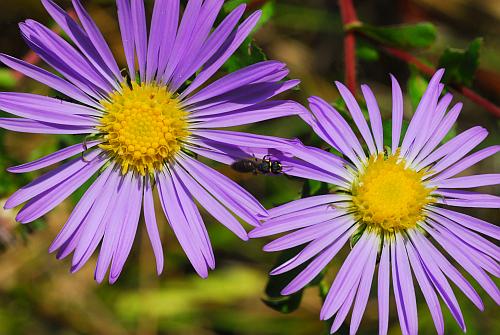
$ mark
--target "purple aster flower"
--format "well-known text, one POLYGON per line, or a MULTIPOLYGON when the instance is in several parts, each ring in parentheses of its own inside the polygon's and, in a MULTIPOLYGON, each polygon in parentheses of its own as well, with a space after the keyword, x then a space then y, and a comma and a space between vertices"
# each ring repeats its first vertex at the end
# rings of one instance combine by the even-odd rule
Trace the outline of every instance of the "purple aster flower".
POLYGON ((460 326, 465 332, 465 323, 455 295, 450 285, 450 280, 482 311, 483 305, 478 293, 443 253, 441 248, 480 284, 496 303, 500 303, 500 292, 488 274, 499 276, 500 248, 483 236, 499 239, 500 229, 495 225, 445 207, 500 208, 500 197, 462 189, 500 184, 500 174, 491 174, 456 177, 456 175, 500 150, 500 146, 491 146, 468 155, 488 134, 483 127, 474 127, 440 145, 458 117, 462 104, 458 103, 447 112, 453 97, 448 93, 441 97, 443 86, 440 82, 444 72, 440 70, 432 78, 404 136, 402 136, 403 96, 398 82, 393 77, 392 145, 384 150, 382 121, 375 97, 368 86, 362 86, 370 121, 369 125, 354 97, 343 84, 336 84, 366 145, 364 150, 354 131, 339 113, 321 98, 313 97, 309 99, 311 112, 305 111, 302 117, 322 139, 342 154, 345 159, 325 151, 296 144, 291 152, 315 169, 316 177, 307 172, 306 177, 332 184, 335 193, 301 199, 270 210, 267 222, 251 231, 250 237, 259 237, 287 233, 264 247, 265 251, 275 251, 304 246, 297 255, 272 271, 273 275, 281 274, 304 264, 305 268, 281 291, 284 296, 301 290, 320 273, 349 240, 353 246, 339 271, 326 297, 321 312, 321 319, 326 320, 334 317, 331 332, 337 331, 351 309, 350 334, 356 333, 368 301, 374 275, 376 275, 379 312, 379 334, 386 334, 388 329, 390 284, 391 280, 402 334, 418 334, 418 324, 414 277, 421 290, 435 324, 438 334, 444 334, 444 323, 439 298, 444 302, 460 326))
MULTIPOLYGON (((179 0, 155 0, 149 33, 147 27, 143 0, 117 0, 118 16, 128 68, 125 75, 118 66, 100 31, 78 0, 72 0, 79 24, 51 0, 42 0, 43 5, 73 43, 69 43, 38 22, 30 19, 20 25, 22 34, 28 45, 62 77, 7 55, 1 55, 0 60, 8 66, 64 94, 77 102, 69 102, 49 97, 23 93, 0 93, 0 109, 20 118, 0 118, 0 127, 19 132, 51 134, 88 134, 84 142, 63 149, 33 162, 10 168, 9 172, 22 173, 38 170, 66 160, 71 159, 17 191, 8 200, 5 207, 10 208, 26 203, 17 216, 19 222, 28 223, 46 214, 92 177, 97 177, 79 202, 49 249, 62 259, 73 252, 72 271, 80 269, 101 244, 95 275, 96 280, 101 283, 109 269, 109 282, 117 280, 131 249, 142 210, 146 227, 156 258, 158 274, 163 270, 163 252, 156 222, 152 191, 157 187, 162 207, 170 225, 190 261, 199 275, 205 277, 216 266, 210 240, 195 200, 215 218, 242 239, 247 239, 247 235, 236 216, 256 227, 267 212, 250 194, 229 179, 195 159, 196 155, 209 156, 223 148, 236 150, 240 145, 264 147, 256 135, 212 129, 240 125, 298 113, 300 109, 291 101, 267 100, 297 85, 297 80, 283 81, 289 72, 283 62, 267 61, 247 67, 207 84, 210 79, 247 37, 259 19, 261 12, 255 12, 238 25, 246 6, 238 6, 213 30, 213 25, 223 4, 222 0, 189 0, 181 18, 179 0)), ((278 148, 287 143, 283 140, 275 139, 264 144, 278 148)))

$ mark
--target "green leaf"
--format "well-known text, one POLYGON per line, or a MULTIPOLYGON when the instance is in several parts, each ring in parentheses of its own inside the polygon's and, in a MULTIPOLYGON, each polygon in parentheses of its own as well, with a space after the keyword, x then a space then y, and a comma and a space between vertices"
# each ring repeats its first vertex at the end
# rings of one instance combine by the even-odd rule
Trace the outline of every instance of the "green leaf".
POLYGON ((379 27, 361 23, 363 24, 358 23, 345 28, 357 31, 382 44, 392 46, 403 48, 426 48, 432 45, 436 39, 436 28, 432 23, 425 22, 415 24, 379 27))
POLYGON ((329 11, 311 7, 304 3, 298 2, 298 5, 294 5, 280 1, 276 6, 276 14, 272 24, 288 29, 286 30, 295 30, 305 32, 324 32, 337 34, 342 24, 339 14, 333 11, 329 11))
MULTIPOLYGON (((392 120, 384 120, 383 122, 383 126, 384 140, 383 142, 385 147, 391 147, 392 145, 392 120)), ((409 125, 409 122, 403 119, 401 132, 400 139, 400 144, 403 139, 409 125)))
POLYGON ((255 31, 259 30, 262 26, 269 22, 274 15, 275 13, 275 1, 267 1, 261 8, 262 13, 260 18, 254 29, 254 31, 255 31))
POLYGON ((369 62, 374 62, 379 60, 380 56, 380 55, 377 49, 372 45, 363 41, 364 40, 359 40, 359 41, 356 45, 356 54, 358 58, 358 59, 363 60, 369 62))
POLYGON ((329 190, 329 187, 327 183, 308 179, 310 180, 305 181, 303 187, 302 194, 302 198, 313 196, 327 194, 329 190))
POLYGON ((225 13, 226 14, 230 12, 240 5, 243 4, 245 4, 249 1, 247 0, 228 0, 223 6, 223 10, 225 13))
MULTIPOLYGON (((247 37, 240 47, 227 61, 224 66, 225 70, 229 72, 233 72, 237 70, 253 64, 267 60, 267 56, 260 47, 256 45, 252 38, 252 34, 259 30, 264 25, 273 17, 275 10, 275 1, 268 1, 261 8, 262 13, 260 18, 249 37, 247 37)), ((245 3, 249 1, 236 0, 227 2, 224 6, 224 10, 228 12, 232 10, 242 3, 245 3)))
POLYGON ((416 70, 412 69, 410 76, 408 80, 407 85, 408 92, 413 110, 415 111, 428 85, 428 81, 416 70))
MULTIPOLYGON (((265 290, 266 295, 262 300, 266 305, 273 309, 282 313, 291 313, 299 307, 302 299, 303 289, 289 296, 282 296, 281 292, 290 282, 297 275, 305 268, 306 264, 304 264, 292 270, 282 274, 273 276, 270 275, 265 290)), ((295 248, 286 250, 279 254, 278 258, 275 264, 275 267, 282 264, 296 255, 302 250, 302 247, 295 248)))
POLYGON ((483 39, 481 38, 477 38, 469 44, 466 50, 450 48, 446 49, 440 59, 439 63, 439 67, 446 69, 445 76, 445 82, 452 83, 462 84, 466 86, 471 86, 474 78, 475 71, 477 70, 479 63, 480 50, 482 45, 483 39))
POLYGON ((366 229, 366 225, 361 225, 361 226, 357 228, 355 232, 351 235, 350 240, 350 248, 352 249, 363 235, 366 229))
POLYGON ((4 89, 10 89, 14 88, 16 84, 16 80, 12 73, 9 69, 0 69, 0 87, 4 89))
POLYGON ((260 62, 267 60, 267 57, 261 48, 255 44, 254 40, 247 38, 242 45, 228 60, 224 65, 224 69, 228 72, 233 72, 244 67, 260 62))
MULTIPOLYGON (((275 0, 265 2, 260 9, 262 13, 260 18, 253 31, 254 32, 258 30, 265 24, 274 16, 275 10, 275 0)), ((224 15, 226 15, 235 9, 242 4, 247 4, 251 2, 250 0, 230 0, 225 3, 223 7, 223 11, 224 15)))

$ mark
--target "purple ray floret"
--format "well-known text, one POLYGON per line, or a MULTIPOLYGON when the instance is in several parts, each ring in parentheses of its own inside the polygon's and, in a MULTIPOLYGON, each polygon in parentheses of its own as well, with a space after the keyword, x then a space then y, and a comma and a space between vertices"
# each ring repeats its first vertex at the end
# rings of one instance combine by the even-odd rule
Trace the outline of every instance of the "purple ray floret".
POLYGON ((53 69, 54 73, 1 53, 0 62, 70 98, 73 102, 26 93, 0 93, 0 108, 16 118, 0 118, 0 127, 19 132, 50 134, 87 134, 86 141, 8 170, 13 173, 32 172, 58 163, 64 163, 20 189, 7 201, 6 209, 26 203, 17 216, 19 222, 28 223, 46 214, 92 177, 96 179, 78 203, 50 248, 61 259, 73 253, 72 271, 79 271, 100 245, 95 278, 100 283, 109 271, 109 283, 115 283, 131 250, 141 216, 156 258, 158 275, 163 271, 163 250, 156 219, 154 192, 158 193, 163 211, 180 244, 198 274, 204 278, 215 265, 215 260, 207 231, 199 211, 197 203, 241 239, 249 239, 238 218, 256 227, 268 214, 256 199, 233 181, 197 160, 198 155, 230 164, 238 160, 267 155, 275 148, 288 147, 290 143, 282 139, 215 129, 223 127, 237 126, 300 113, 301 109, 294 101, 268 100, 298 84, 298 80, 285 80, 288 70, 283 62, 267 61, 249 66, 214 81, 213 76, 246 39, 260 18, 260 10, 244 18, 245 5, 240 5, 214 26, 223 4, 222 0, 190 0, 183 9, 179 0, 155 0, 151 20, 147 19, 143 0, 117 0, 117 15, 128 69, 121 71, 104 37, 79 0, 72 1, 77 21, 51 0, 42 0, 43 6, 68 37, 69 42, 38 22, 30 19, 20 24, 21 33, 27 44, 53 69))
POLYGON ((500 276, 500 248, 490 240, 499 240, 500 232, 498 226, 457 211, 461 208, 500 208, 500 197, 468 189, 500 184, 500 173, 456 176, 468 168, 500 151, 500 146, 496 145, 471 153, 488 135, 483 127, 474 127, 443 143, 444 139, 459 115, 462 106, 459 102, 448 109, 453 98, 450 93, 442 94, 444 86, 440 82, 445 70, 439 70, 432 78, 403 137, 402 133, 403 115, 403 95, 398 81, 392 75, 392 130, 384 136, 393 142, 385 148, 381 115, 375 96, 366 84, 361 87, 367 106, 369 123, 365 118, 360 107, 348 89, 339 82, 337 86, 357 129, 352 128, 332 106, 318 97, 310 97, 310 111, 305 109, 300 115, 323 140, 342 154, 341 156, 303 145, 297 141, 288 151, 288 159, 297 158, 288 174, 333 184, 335 193, 304 198, 269 210, 269 217, 248 235, 253 238, 283 234, 263 248, 266 252, 302 247, 298 254, 273 270, 272 275, 284 273, 306 263, 305 268, 281 292, 286 295, 300 291, 322 271, 349 240, 352 248, 336 276, 322 307, 321 320, 332 320, 331 334, 338 330, 351 310, 350 334, 356 333, 366 307, 374 276, 376 281, 379 315, 379 335, 388 333, 390 290, 391 285, 402 334, 416 335, 419 331, 415 288, 420 289, 427 304, 438 334, 445 333, 441 299, 465 333, 466 328, 464 319, 450 281, 481 310, 485 307, 477 292, 460 271, 459 266, 473 278, 496 303, 500 303, 500 291, 490 276, 500 276), (365 146, 357 138, 362 138, 365 146))

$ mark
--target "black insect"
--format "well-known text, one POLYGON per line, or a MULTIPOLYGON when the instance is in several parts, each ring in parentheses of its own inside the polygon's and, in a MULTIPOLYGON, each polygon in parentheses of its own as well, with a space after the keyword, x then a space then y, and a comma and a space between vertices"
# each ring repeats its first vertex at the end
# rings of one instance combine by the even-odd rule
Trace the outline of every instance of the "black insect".
POLYGON ((256 158, 252 159, 243 159, 235 162, 230 166, 235 170, 243 173, 266 174, 270 174, 279 175, 283 173, 283 167, 280 161, 271 159, 272 158, 268 155, 260 160, 256 158))

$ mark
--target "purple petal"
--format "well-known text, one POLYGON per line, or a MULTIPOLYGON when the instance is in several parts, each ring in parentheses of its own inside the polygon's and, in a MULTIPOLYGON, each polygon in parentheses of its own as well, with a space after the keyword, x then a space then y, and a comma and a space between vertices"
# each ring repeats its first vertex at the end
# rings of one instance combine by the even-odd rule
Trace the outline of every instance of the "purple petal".
MULTIPOLYGON (((351 182, 354 178, 347 168, 352 166, 342 159, 335 155, 326 151, 317 148, 304 146, 299 143, 294 144, 296 145, 292 145, 286 150, 298 158, 317 166, 323 170, 331 173, 335 176, 338 176, 344 179, 348 182, 351 182)), ((338 186, 343 186, 347 185, 349 189, 349 183, 338 186)))
POLYGON ((329 204, 301 210, 296 212, 286 214, 276 217, 272 217, 264 222, 262 225, 254 229, 249 235, 252 238, 267 236, 289 231, 314 225, 345 215, 345 211, 336 209, 329 204))
POLYGON ((449 218, 440 216, 433 213, 427 213, 428 217, 438 222, 442 225, 466 244, 467 244, 478 250, 482 253, 486 254, 497 260, 500 259, 500 248, 493 243, 486 239, 451 220, 449 218))
POLYGON ((290 81, 278 82, 267 82, 255 83, 246 85, 224 94, 210 99, 193 106, 185 108, 185 111, 192 112, 194 117, 216 115, 240 109, 249 107, 262 102, 271 98, 298 85, 300 81, 296 80, 288 80, 290 81))
POLYGON ((336 85, 355 123, 367 145, 371 154, 375 154, 376 150, 370 129, 360 108, 355 98, 352 94, 349 89, 339 82, 335 82, 336 85))
POLYGON ((176 67, 182 59, 192 39, 192 34, 198 20, 202 4, 202 0, 192 0, 187 2, 186 8, 185 8, 180 25, 178 29, 175 41, 173 45, 166 69, 162 75, 162 81, 166 83, 170 81, 176 67))
POLYGON ((415 246, 415 250, 419 255, 424 270, 449 309, 455 319, 464 332, 466 329, 464 320, 457 300, 451 287, 433 257, 428 251, 426 245, 422 244, 423 237, 420 232, 411 229, 408 233, 415 246))
POLYGON ((109 47, 97 26, 90 16, 84 8, 79 0, 72 0, 73 5, 80 21, 86 32, 92 44, 96 49, 98 53, 102 58, 105 63, 114 75, 116 79, 121 80, 122 76, 119 68, 109 47))
POLYGON ((298 291, 304 287, 318 275, 333 258, 338 252, 346 243, 346 239, 339 239, 320 254, 281 291, 281 295, 288 295, 298 291))
MULTIPOLYGON (((433 135, 430 133, 430 129, 432 126, 431 122, 435 114, 437 114, 436 110, 438 101, 444 87, 444 84, 439 84, 437 88, 436 88, 428 102, 428 105, 424 107, 424 112, 421 113, 421 119, 415 121, 419 129, 415 133, 413 142, 410 147, 406 152, 406 156, 408 161, 412 161, 417 155, 425 144, 429 137, 433 135)), ((419 108, 421 107, 419 104, 419 108)))
POLYGON ((291 213, 298 212, 302 210, 314 207, 325 204, 328 204, 344 200, 348 200, 347 198, 341 195, 335 194, 325 194, 327 195, 322 195, 305 198, 292 201, 278 207, 273 208, 268 211, 270 218, 275 218, 279 216, 291 213))
POLYGON ((83 225, 81 223, 75 230, 73 233, 59 249, 56 255, 56 259, 61 260, 65 258, 75 250, 79 240, 80 240, 83 229, 83 225))
POLYGON ((412 166, 415 166, 428 156, 444 138, 448 133, 454 124, 460 113, 462 109, 462 103, 457 103, 449 112, 444 118, 442 122, 441 122, 417 156, 412 162, 412 166))
POLYGON ((92 66, 100 75, 104 79, 112 86, 116 88, 119 88, 113 76, 113 74, 104 62, 94 45, 88 36, 76 22, 60 7, 51 0, 42 0, 42 3, 49 14, 68 36, 73 43, 77 46, 92 66))
POLYGON ((59 184, 88 165, 92 165, 89 162, 93 161, 101 152, 100 150, 94 150, 86 156, 85 160, 81 157, 68 162, 57 168, 43 175, 15 192, 5 203, 5 208, 8 209, 15 207, 28 200, 29 200, 59 184))
POLYGON ((412 268, 421 290, 423 294, 434 322, 438 335, 444 335, 444 322, 442 312, 438 298, 436 294, 429 278, 421 264, 416 251, 411 243, 407 243, 406 247, 412 268))
POLYGON ((429 219, 425 222, 434 229, 437 230, 449 240, 455 244, 460 246, 462 252, 472 259, 474 259, 474 263, 495 276, 498 277, 500 276, 500 267, 498 263, 498 258, 492 257, 486 253, 482 252, 480 248, 480 243, 474 244, 466 238, 463 238, 450 230, 437 220, 432 219, 432 220, 429 219))
POLYGON ((135 81, 135 57, 134 53, 135 47, 134 31, 132 23, 132 18, 130 0, 116 0, 117 10, 118 15, 119 23, 122 39, 122 43, 124 50, 128 67, 128 71, 132 81, 135 81))
POLYGON ((444 74, 444 69, 439 69, 433 76, 430 81, 428 86, 414 114, 401 145, 401 155, 406 156, 409 149, 411 145, 417 136, 422 133, 422 127, 426 125, 430 110, 434 110, 433 102, 435 98, 437 102, 436 91, 440 90, 440 81, 444 74))
POLYGON ((180 204, 188 223, 191 234, 195 240, 199 241, 199 247, 208 265, 211 269, 215 269, 215 260, 210 240, 203 221, 198 209, 194 203, 192 194, 188 190, 186 186, 182 183, 177 175, 175 170, 180 169, 176 167, 171 170, 172 178, 180 204))
MULTIPOLYGON (((0 108, 6 112, 16 116, 37 121, 69 126, 92 127, 97 126, 99 122, 97 119, 91 117, 72 114, 71 104, 62 104, 60 100, 28 94, 18 93, 0 93, 0 108), (67 106, 68 110, 64 110, 67 106)), ((76 104, 74 110, 79 111, 76 104)))
POLYGON ((105 212, 112 201, 113 190, 121 179, 120 175, 117 171, 113 171, 100 190, 100 192, 88 214, 83 222, 83 231, 80 239, 74 253, 72 261, 72 272, 75 272, 82 268, 97 247, 104 234, 106 224, 103 220, 105 212))
POLYGON ((425 229, 457 262, 459 264, 478 282, 493 299, 498 304, 500 304, 500 292, 494 283, 479 266, 476 265, 473 256, 464 253, 462 243, 457 243, 448 237, 446 231, 442 229, 437 229, 437 231, 429 227, 424 226, 425 229))
MULTIPOLYGON (((352 219, 340 220, 329 222, 330 228, 328 229, 323 228, 324 234, 310 243, 297 255, 288 261, 275 268, 271 273, 271 275, 278 275, 289 271, 305 263, 328 247, 333 243, 338 245, 337 251, 345 244, 357 228, 352 219)), ((303 229, 307 231, 307 228, 303 229)))
POLYGON ((62 93, 71 98, 98 109, 103 108, 100 104, 85 94, 82 90, 65 80, 47 71, 36 66, 4 54, 0 54, 0 61, 9 67, 25 75, 62 93))
POLYGON ((500 197, 488 194, 484 194, 475 192, 471 192, 458 190, 439 190, 432 193, 441 196, 437 199, 437 203, 444 204, 450 206, 466 207, 489 208, 500 208, 500 197))
POLYGON ((344 217, 335 218, 326 220, 307 227, 302 228, 291 233, 285 235, 267 244, 262 249, 267 252, 273 252, 288 249, 313 241, 318 242, 314 244, 323 245, 323 248, 313 254, 316 254, 334 240, 351 225, 354 220, 350 217, 342 216, 344 217), (327 240, 322 240, 321 237, 325 237, 326 234, 333 239, 327 240), (341 231, 336 232, 337 228, 341 231))
POLYGON ((154 4, 149 37, 147 48, 146 75, 146 81, 151 82, 155 76, 159 65, 160 48, 165 46, 163 44, 172 44, 175 39, 177 25, 179 1, 156 0, 154 4), (175 10, 175 6, 177 6, 177 11, 175 10))
POLYGON ((425 246, 426 250, 433 258, 446 276, 455 283, 460 290, 481 310, 483 310, 484 306, 479 295, 472 286, 452 264, 442 255, 440 251, 433 246, 425 237, 421 236, 420 240, 425 246))
POLYGON ((484 159, 493 155, 500 151, 500 145, 496 145, 481 150, 463 159, 431 179, 433 181, 443 180, 452 177, 470 167, 483 160, 484 159))
POLYGON ((147 46, 147 32, 144 2, 143 0, 132 0, 131 7, 132 25, 136 50, 138 64, 141 81, 145 82, 146 76, 146 68, 147 46))
POLYGON ((500 184, 500 174, 483 174, 481 175, 476 175, 460 177, 452 178, 447 179, 439 181, 433 181, 428 184, 429 187, 450 188, 471 188, 485 186, 496 185, 500 184))
POLYGON ((353 287, 360 277, 363 270, 363 266, 373 250, 374 253, 378 245, 378 237, 374 234, 368 233, 364 233, 358 241, 345 260, 332 285, 321 310, 320 317, 322 320, 326 320, 333 316, 338 310, 347 297, 351 287, 353 287))
POLYGON ((234 111, 212 116, 210 117, 196 119, 192 120, 199 123, 196 123, 189 126, 193 129, 200 128, 212 128, 229 127, 249 124, 271 119, 295 115, 299 113, 299 110, 296 103, 292 101, 267 101, 262 103, 234 111))
POLYGON ((392 90, 392 143, 392 153, 394 154, 399 146, 401 134, 403 117, 403 110, 404 104, 402 92, 399 84, 396 78, 391 74, 392 90))
POLYGON ((417 170, 419 170, 458 150, 470 141, 475 140, 479 138, 484 138, 487 134, 487 130, 479 126, 476 126, 465 131, 444 144, 433 152, 423 160, 417 164, 415 164, 417 170))
POLYGON ((500 239, 500 227, 497 226, 477 218, 465 214, 442 208, 432 207, 431 210, 436 213, 453 221, 462 226, 467 228, 481 233, 496 239, 500 239))
POLYGON ((336 332, 342 325, 345 320, 354 300, 354 298, 358 289, 360 278, 359 278, 357 282, 352 286, 348 295, 348 296, 335 316, 334 320, 330 329, 330 333, 332 334, 336 332))
POLYGON ((235 217, 225 208, 187 173, 182 169, 177 169, 176 171, 184 184, 194 195, 196 199, 214 218, 220 222, 239 237, 244 240, 249 240, 245 230, 235 217))
POLYGON ((433 116, 432 121, 430 124, 429 133, 428 131, 429 136, 427 140, 428 141, 433 135, 442 122, 446 112, 451 103, 453 96, 451 93, 446 93, 439 101, 434 112, 433 112, 431 116, 433 116))
POLYGON ((139 219, 141 210, 143 191, 143 177, 138 176, 134 176, 132 182, 131 193, 128 202, 129 204, 128 211, 122 224, 121 231, 119 235, 118 242, 113 254, 109 278, 109 283, 112 284, 117 280, 121 272, 131 250, 136 234, 139 219))
MULTIPOLYGON (((429 147, 428 147, 430 140, 432 143, 435 139, 436 134, 440 134, 441 130, 439 129, 443 120, 444 115, 453 97, 450 93, 447 93, 438 103, 435 110, 429 113, 428 117, 432 119, 428 125, 429 130, 426 132, 426 136, 420 138, 422 139, 418 146, 418 151, 416 145, 413 145, 407 158, 408 161, 413 161, 423 150, 427 151, 429 147)), ((433 144, 431 143, 433 150, 438 143, 433 144)), ((455 108, 456 108, 461 105, 456 105, 455 108)))
MULTIPOLYGON (((165 71, 168 62, 172 53, 174 43, 176 39, 178 26, 180 6, 179 0, 168 0, 164 6, 159 2, 155 2, 155 8, 161 11, 161 16, 158 20, 158 30, 154 30, 153 26, 149 37, 154 40, 150 42, 149 48, 155 49, 153 41, 157 39, 162 39, 159 42, 159 50, 157 70, 157 80, 161 79, 165 71)), ((154 63, 148 62, 147 66, 154 66, 154 63)), ((154 53, 151 57, 155 57, 154 53)), ((151 69, 147 71, 155 71, 151 69)))
POLYGON ((487 132, 482 132, 476 136, 472 138, 463 145, 461 145, 459 149, 451 152, 438 162, 432 167, 431 176, 436 174, 451 166, 462 158, 483 141, 487 136, 487 132))
MULTIPOLYGON (((328 130, 324 123, 318 122, 317 118, 308 110, 305 107, 303 111, 300 115, 301 119, 310 126, 317 135, 327 143, 334 149, 338 151, 341 151, 337 144, 335 142, 328 130)), ((332 133, 334 137, 337 134, 332 133)))
POLYGON ((383 152, 383 131, 382 120, 378 104, 374 95, 372 91, 368 85, 362 85, 361 87, 366 103, 369 115, 371 126, 371 128, 377 149, 378 153, 383 152))
POLYGON ((398 316, 403 334, 418 334, 418 321, 417 310, 414 286, 405 245, 405 242, 400 234, 396 234, 396 238, 395 242, 391 247, 392 268, 394 293, 398 312, 398 316))
POLYGON ((156 173, 156 178, 158 189, 163 210, 172 229, 188 258, 198 274, 203 278, 208 277, 208 272, 207 265, 199 247, 199 241, 193 241, 192 233, 189 228, 189 224, 180 204, 178 196, 169 171, 156 173))
POLYGON ((32 198, 21 210, 16 217, 16 220, 22 223, 29 223, 41 217, 58 205, 81 186, 106 163, 107 159, 101 158, 98 157, 90 162, 80 170, 76 172, 70 177, 61 182, 55 186, 32 198))
POLYGON ((267 212, 252 195, 235 183, 220 173, 193 159, 184 155, 179 160, 182 166, 208 191, 213 195, 228 208, 249 223, 257 226, 261 224, 256 218, 257 215, 264 217, 267 216, 267 212))
POLYGON ((49 166, 62 161, 73 156, 83 152, 99 144, 101 141, 92 141, 85 144, 81 143, 65 148, 53 153, 31 162, 16 166, 8 168, 7 171, 14 173, 23 173, 35 171, 49 166))
POLYGON ((289 148, 289 141, 281 138, 268 136, 257 135, 246 133, 232 131, 212 130, 196 130, 196 135, 211 140, 230 145, 237 146, 260 148, 274 148, 278 149, 283 148, 285 150, 289 148))
POLYGON ((379 335, 386 335, 388 330, 389 314, 389 307, 390 273, 390 247, 389 243, 385 237, 384 242, 380 258, 378 274, 378 299, 379 321, 379 335))
POLYGON ((366 263, 363 269, 357 294, 353 309, 351 321, 350 326, 350 334, 355 334, 358 330, 361 319, 366 307, 368 300, 374 273, 377 257, 376 248, 371 254, 366 263))
POLYGON ((226 61, 236 50, 250 33, 258 21, 261 15, 260 10, 251 15, 239 26, 230 39, 226 40, 225 44, 206 62, 205 67, 191 84, 180 96, 186 96, 206 82, 226 61))
POLYGON ((152 189, 151 184, 149 178, 145 178, 146 180, 144 189, 143 208, 146 227, 147 231, 151 244, 156 259, 157 271, 158 275, 162 274, 164 262, 163 250, 156 219, 152 189))
POLYGON ((225 76, 204 88, 184 101, 182 105, 187 106, 216 97, 243 86, 254 83, 259 82, 262 78, 286 68, 286 64, 278 61, 266 61, 251 65, 236 71, 225 76))
POLYGON ((200 56, 199 54, 204 51, 202 48, 224 3, 224 0, 206 0, 203 4, 189 43, 183 52, 182 61, 177 66, 174 71, 170 85, 171 89, 176 91, 186 80, 193 75, 192 64, 199 60, 200 56))
MULTIPOLYGON (((63 64, 82 76, 92 83, 102 91, 108 93, 113 91, 114 87, 109 78, 104 77, 94 66, 66 41, 61 37, 46 27, 33 20, 27 20, 21 29, 25 37, 53 56, 59 63, 63 64)), ((54 67, 58 70, 60 68, 54 67)))
MULTIPOLYGON (((229 14, 207 39, 197 55, 189 66, 184 72, 184 77, 189 77, 192 75, 220 49, 223 44, 228 38, 244 12, 246 6, 245 4, 241 4, 229 14)), ((189 86, 178 98, 182 100, 197 88, 189 86)))
POLYGON ((29 107, 31 106, 46 109, 50 112, 64 115, 85 116, 102 116, 102 106, 98 109, 92 108, 78 104, 67 102, 60 99, 35 94, 11 92, 0 93, 1 100, 16 106, 29 107))
POLYGON ((104 279, 114 254, 117 248, 120 236, 121 228, 125 222, 125 218, 131 205, 129 201, 131 197, 132 181, 133 177, 132 173, 122 177, 111 192, 113 192, 112 199, 103 216, 102 221, 105 226, 104 234, 96 266, 94 277, 97 282, 101 283, 104 279))
POLYGON ((73 210, 68 220, 55 239, 49 249, 51 253, 60 248, 63 244, 67 242, 75 232, 81 226, 97 197, 101 194, 102 190, 108 179, 114 167, 110 166, 104 170, 104 171, 89 188, 82 197, 73 210))
POLYGON ((52 134, 85 134, 94 133, 95 129, 91 127, 85 127, 62 125, 50 123, 41 122, 30 120, 18 118, 0 118, 0 128, 2 128, 13 131, 27 133, 52 134))
POLYGON ((308 99, 310 108, 317 120, 326 131, 330 137, 333 145, 338 147, 342 153, 346 155, 358 168, 361 168, 361 163, 359 158, 366 159, 366 156, 359 142, 351 128, 341 115, 330 105, 322 99, 317 97, 312 97, 308 99))

